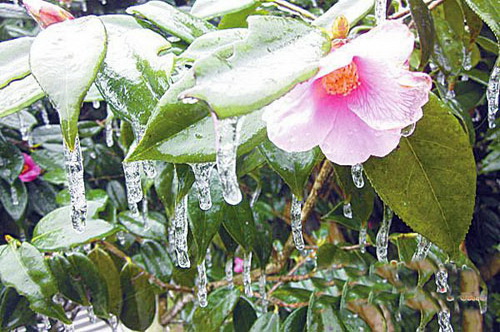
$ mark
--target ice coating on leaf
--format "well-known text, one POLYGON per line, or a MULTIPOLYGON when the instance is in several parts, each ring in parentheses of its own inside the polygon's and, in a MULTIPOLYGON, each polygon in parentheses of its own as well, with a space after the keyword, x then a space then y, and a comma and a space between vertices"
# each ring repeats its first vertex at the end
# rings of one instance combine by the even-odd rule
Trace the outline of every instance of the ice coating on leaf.
POLYGON ((422 235, 418 234, 417 237, 417 248, 412 258, 412 261, 420 261, 425 259, 429 251, 432 244, 429 240, 422 236, 422 235))
POLYGON ((236 171, 236 164, 237 150, 241 128, 243 124, 244 118, 242 117, 232 117, 224 119, 218 119, 213 116, 216 136, 216 158, 217 170, 220 177, 222 187, 222 191, 224 199, 228 204, 235 205, 239 204, 243 198, 239 187, 236 171))
POLYGON ((228 281, 228 286, 230 289, 234 288, 233 273, 233 258, 232 256, 228 256, 228 257, 225 264, 225 276, 227 283, 228 281))
POLYGON ((343 204, 343 215, 345 218, 352 219, 353 215, 352 207, 350 202, 343 204))
POLYGON ((195 176, 195 185, 197 192, 199 203, 200 209, 204 210, 204 211, 208 210, 212 207, 212 203, 210 189, 210 182, 211 172, 216 163, 210 163, 203 163, 189 164, 191 167, 195 176))
POLYGON ((392 210, 386 205, 384 207, 384 213, 382 222, 379 230, 376 237, 376 250, 377 258, 379 262, 388 262, 387 256, 388 248, 388 244, 390 228, 392 222, 393 214, 392 210))
POLYGON ((113 134, 113 123, 114 115, 110 110, 108 104, 107 106, 107 114, 105 122, 105 138, 107 147, 111 147, 114 145, 113 134))
POLYGON ((197 283, 198 289, 197 294, 198 302, 200 307, 206 307, 208 303, 207 300, 207 277, 205 264, 205 260, 204 260, 197 266, 198 276, 197 283))
POLYGON ((244 256, 243 269, 243 282, 245 295, 250 298, 253 294, 251 282, 251 271, 252 257, 252 253, 250 250, 249 252, 245 252, 244 256))
POLYGON ((68 181, 68 187, 70 195, 71 211, 71 220, 74 230, 78 232, 83 232, 86 223, 87 213, 87 204, 85 196, 84 171, 83 164, 83 160, 78 136, 77 136, 74 143, 74 149, 71 151, 65 142, 63 145, 64 149, 65 163, 66 173, 68 181))
POLYGON ((188 194, 179 201, 175 208, 174 225, 174 238, 175 248, 177 259, 177 265, 182 268, 190 268, 190 262, 188 252, 187 240, 188 232, 187 207, 188 194))
POLYGON ((295 246, 301 252, 304 248, 304 241, 302 233, 302 220, 301 201, 294 195, 292 195, 291 209, 290 211, 291 225, 293 238, 295 246))
POLYGON ((375 17, 376 23, 377 25, 381 23, 387 19, 386 17, 387 7, 387 0, 376 0, 375 5, 375 17))
POLYGON ((401 136, 403 137, 407 137, 411 136, 414 132, 416 127, 416 123, 415 123, 406 127, 401 130, 401 136))
POLYGON ((17 191, 15 187, 13 186, 10 187, 11 195, 12 204, 15 206, 19 205, 19 199, 17 191))
POLYGON ((139 215, 138 210, 137 203, 143 199, 143 194, 141 182, 140 170, 141 162, 122 162, 125 177, 127 197, 129 208, 135 215, 139 215))
POLYGON ((437 289, 435 290, 439 293, 446 293, 449 291, 448 278, 448 274, 447 270, 443 264, 439 264, 438 270, 435 275, 435 280, 437 289))
POLYGON ((267 312, 267 304, 268 306, 266 287, 266 275, 264 270, 262 270, 260 275, 259 278, 259 290, 261 302, 261 309, 263 313, 267 312))
POLYGON ((499 103, 499 95, 500 85, 499 81, 500 77, 500 60, 497 59, 497 61, 493 69, 489 79, 487 90, 486 94, 488 103, 488 122, 489 128, 496 128, 495 120, 497 111, 498 113, 499 103))
POLYGON ((366 224, 362 224, 359 233, 359 239, 358 241, 361 254, 366 252, 367 236, 367 226, 366 224))
POLYGON ((361 164, 356 164, 351 167, 351 173, 354 185, 358 188, 363 188, 364 186, 363 169, 363 165, 361 164))
POLYGON ((450 312, 446 310, 443 310, 438 313, 438 320, 439 328, 439 332, 453 332, 453 328, 450 321, 450 312))

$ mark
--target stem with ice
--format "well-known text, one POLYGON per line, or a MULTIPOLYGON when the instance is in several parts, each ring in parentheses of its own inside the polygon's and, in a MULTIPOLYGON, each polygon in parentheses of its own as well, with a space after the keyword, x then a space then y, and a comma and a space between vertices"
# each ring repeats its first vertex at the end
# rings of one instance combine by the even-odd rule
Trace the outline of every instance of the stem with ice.
POLYGON ((68 180, 71 208, 71 219, 74 231, 83 232, 86 223, 87 213, 87 204, 85 196, 84 174, 83 161, 79 138, 76 137, 73 151, 70 150, 64 142, 64 146, 65 166, 68 180))
POLYGON ((376 237, 376 250, 377 258, 379 262, 388 262, 387 255, 388 244, 389 234, 391 224, 393 216, 392 210, 386 205, 384 207, 384 213, 382 223, 376 237))
POLYGON ((453 328, 450 322, 450 312, 446 310, 443 310, 438 313, 438 320, 439 328, 439 332, 453 332, 453 328))
POLYGON ((188 197, 186 194, 179 202, 175 208, 174 225, 174 237, 175 249, 177 257, 177 265, 182 268, 190 268, 190 262, 188 253, 187 238, 188 234, 187 203, 188 197))
POLYGON ((190 164, 196 179, 195 184, 199 201, 200 209, 205 210, 209 210, 212 206, 211 196, 210 189, 210 178, 211 172, 215 164, 210 162, 208 163, 202 163, 190 164))
POLYGON ((138 216, 139 214, 137 205, 143 198, 143 194, 141 182, 140 168, 141 164, 140 162, 123 162, 123 168, 125 176, 126 188, 128 204, 130 209, 134 215, 138 216))
POLYGON ((234 288, 233 273, 233 257, 231 254, 229 257, 228 255, 225 265, 225 273, 226 279, 228 283, 228 287, 231 289, 234 288))
POLYGON ((250 297, 253 295, 251 281, 251 271, 252 255, 252 251, 247 251, 249 252, 245 252, 244 256, 243 269, 243 277, 244 291, 246 296, 250 297))
POLYGON ((447 293, 449 289, 448 280, 448 273, 444 265, 443 264, 439 264, 438 270, 435 275, 435 279, 437 290, 435 290, 439 293, 447 293))
POLYGON ((259 277, 259 291, 261 299, 261 309, 263 313, 267 312, 267 304, 268 306, 266 287, 266 276, 265 271, 263 268, 259 277))
POLYGON ((386 20, 387 4, 387 0, 376 0, 375 5, 375 16, 376 24, 378 25, 385 21, 386 20))
POLYGON ((291 224, 293 239, 297 250, 302 251, 304 248, 304 241, 302 233, 302 224, 301 205, 301 201, 294 195, 292 195, 291 210, 290 214, 291 216, 291 224))
POLYGON ((353 215, 352 207, 350 202, 343 204, 343 214, 345 218, 352 219, 353 215))
POLYGON ((498 113, 499 103, 499 95, 500 85, 499 81, 500 77, 500 56, 496 62, 494 67, 491 73, 489 80, 486 94, 488 103, 488 122, 489 128, 496 128, 495 120, 497 111, 498 113))
POLYGON ((367 234, 367 227, 366 223, 363 223, 361 226, 359 233, 359 246, 361 254, 366 252, 367 234))
POLYGON ((110 111, 109 106, 108 104, 107 106, 107 116, 105 122, 105 135, 106 145, 111 148, 114 144, 113 137, 113 124, 114 114, 110 111))
POLYGON ((429 240, 422 236, 422 235, 418 234, 417 237, 417 248, 412 258, 412 261, 420 261, 426 258, 427 255, 432 244, 429 240))
POLYGON ((200 308, 201 307, 206 307, 208 303, 207 302, 207 277, 205 264, 205 260, 204 260, 197 266, 198 274, 198 281, 197 279, 198 286, 197 284, 198 288, 197 295, 200 308))

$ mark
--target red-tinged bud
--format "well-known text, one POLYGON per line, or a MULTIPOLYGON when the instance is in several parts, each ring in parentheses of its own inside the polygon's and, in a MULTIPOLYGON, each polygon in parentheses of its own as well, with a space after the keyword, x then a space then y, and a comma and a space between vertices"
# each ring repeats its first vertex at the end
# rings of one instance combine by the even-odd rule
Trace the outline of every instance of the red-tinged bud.
POLYGON ((39 0, 24 0, 23 4, 30 16, 38 23, 41 28, 46 28, 52 24, 57 23, 68 20, 74 19, 73 15, 60 7, 45 1, 39 0))

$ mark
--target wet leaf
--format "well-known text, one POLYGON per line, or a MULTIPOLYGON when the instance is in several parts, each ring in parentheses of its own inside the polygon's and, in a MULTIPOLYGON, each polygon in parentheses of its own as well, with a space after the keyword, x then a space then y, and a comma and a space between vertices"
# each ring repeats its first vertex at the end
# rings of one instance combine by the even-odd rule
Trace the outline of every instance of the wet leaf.
POLYGON ((25 211, 28 204, 28 196, 26 188, 23 182, 18 179, 12 184, 10 185, 6 182, 0 179, 0 201, 7 212, 15 221, 19 221, 23 216, 25 211), (16 195, 12 195, 14 190, 16 195))
POLYGON ((240 297, 240 293, 239 290, 235 289, 220 288, 213 292, 208 297, 208 304, 205 308, 197 307, 194 313, 192 322, 193 324, 190 330, 195 331, 217 331, 233 310, 240 297))
POLYGON ((434 45, 436 32, 435 31, 434 24, 431 13, 427 6, 423 0, 409 0, 411 14, 417 28, 420 44, 421 51, 420 62, 420 67, 421 69, 425 67, 430 57, 434 50, 434 45))
POLYGON ((165 218, 160 214, 156 212, 150 212, 146 217, 140 216, 136 216, 130 211, 124 211, 119 214, 118 219, 121 224, 129 231, 139 236, 156 240, 164 240, 166 237, 166 233, 165 218))
POLYGON ((4 87, 0 89, 0 118, 22 110, 45 96, 45 94, 31 74, 22 79, 13 81, 4 87))
POLYGON ((375 0, 339 0, 327 11, 313 22, 314 25, 330 30, 332 27, 333 22, 338 16, 342 15, 346 17, 348 21, 350 26, 354 26, 358 21, 371 11, 374 5, 375 0))
POLYGON ((233 323, 234 327, 236 327, 238 331, 244 332, 248 332, 251 328, 254 323, 257 319, 257 315, 253 306, 246 298, 240 297, 234 309, 233 314, 233 323))
POLYGON ((301 332, 305 331, 306 327, 306 323, 308 308, 306 307, 302 307, 295 310, 286 318, 281 327, 281 332, 301 332))
POLYGON ((345 327, 343 325, 336 312, 334 312, 333 308, 328 302, 322 301, 322 297, 317 297, 313 292, 310 299, 307 314, 307 331, 345 331, 345 327))
POLYGON ((19 150, 12 144, 7 141, 0 132, 0 177, 6 181, 11 184, 17 179, 23 168, 24 164, 24 160, 23 156, 19 150))
POLYGON ((159 243, 152 240, 144 240, 140 246, 140 253, 145 269, 150 273, 158 278, 164 282, 168 282, 172 274, 173 269, 173 265, 167 252, 164 244, 159 243))
POLYGON ((197 60, 214 53, 225 49, 229 45, 242 40, 246 37, 248 32, 247 29, 229 29, 225 30, 219 30, 208 33, 194 40, 184 52, 179 56, 188 59, 197 60))
POLYGON ((29 307, 29 303, 27 299, 19 295, 14 288, 3 288, 0 294, 0 324, 1 322, 0 331, 11 331, 16 329, 17 327, 34 324, 36 321, 36 315, 29 307))
POLYGON ((5 41, 0 43, 0 88, 4 87, 12 81, 23 78, 30 74, 30 70, 28 57, 30 48, 34 38, 28 37, 24 37, 5 41))
POLYGON ((498 4, 496 0, 464 0, 474 12, 487 24, 497 37, 497 41, 500 41, 500 10, 498 4))
POLYGON ((208 19, 219 16, 240 11, 241 10, 252 6, 258 1, 254 0, 242 0, 238 1, 224 0, 197 0, 193 5, 191 9, 191 14, 201 18, 208 19))
POLYGON ((224 216, 223 223, 224 227, 234 240, 246 251, 251 251, 254 245, 256 230, 253 214, 249 204, 248 200, 244 199, 239 205, 230 205, 226 204, 224 208, 224 216))
POLYGON ((280 330, 280 322, 279 317, 277 313, 269 312, 260 316, 255 322, 250 330, 250 332, 257 332, 264 331, 275 332, 279 332, 280 330))

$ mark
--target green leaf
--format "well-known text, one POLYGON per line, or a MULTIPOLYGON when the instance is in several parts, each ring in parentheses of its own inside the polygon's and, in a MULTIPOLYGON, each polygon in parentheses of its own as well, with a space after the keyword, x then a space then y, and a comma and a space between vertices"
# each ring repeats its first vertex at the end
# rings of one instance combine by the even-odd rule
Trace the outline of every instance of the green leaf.
POLYGON ((457 119, 452 116, 449 109, 435 96, 431 94, 429 102, 423 107, 424 117, 417 124, 416 132, 408 138, 402 138, 399 149, 382 159, 372 158, 365 165, 365 171, 375 189, 384 202, 408 225, 453 256, 457 255, 460 242, 464 239, 470 224, 475 202, 476 180, 475 162, 467 137, 457 119))
POLYGON ((34 38, 28 37, 24 37, 6 41, 0 43, 0 88, 4 87, 12 81, 23 78, 30 74, 29 62, 28 57, 30 48, 34 38))
POLYGON ((0 132, 0 177, 6 181, 11 184, 17 179, 23 168, 24 164, 24 160, 23 156, 19 150, 16 146, 8 142, 0 132))
POLYGON ((0 320, 1 324, 0 329, 2 331, 12 331, 21 326, 32 325, 36 323, 36 315, 29 307, 29 303, 25 297, 20 296, 14 288, 6 288, 4 287, 0 294, 0 320))
POLYGON ((12 184, 10 185, 6 182, 0 179, 0 200, 4 208, 11 217, 16 221, 20 220, 22 218, 27 206, 28 202, 28 197, 26 188, 23 182, 18 179, 12 184), (16 193, 13 195, 14 191, 16 193))
POLYGON ((420 68, 423 69, 426 65, 431 55, 434 51, 434 47, 435 37, 436 33, 432 16, 429 9, 425 3, 421 0, 409 0, 410 9, 412 17, 415 23, 419 37, 421 51, 420 62, 420 68))
POLYGON ((29 200, 31 206, 35 212, 43 216, 49 213, 57 208, 56 199, 55 200, 56 193, 53 187, 49 184, 43 181, 38 181, 35 183, 27 183, 29 200))
POLYGON ((497 0, 465 0, 469 6, 488 26, 494 33, 500 43, 500 11, 497 0))
POLYGON ((118 219, 121 224, 129 231, 141 237, 143 237, 161 241, 165 239, 166 235, 165 218, 161 214, 154 212, 150 212, 144 219, 141 215, 139 217, 135 215, 130 211, 124 211, 119 214, 118 219))
POLYGON ((127 208, 127 200, 126 193, 124 188, 120 182, 115 180, 111 180, 106 186, 106 190, 107 194, 115 207, 118 209, 122 210, 126 210, 127 208))
POLYGON ((122 301, 122 296, 120 280, 120 274, 113 260, 107 252, 97 246, 88 255, 89 259, 94 263, 101 278, 106 283, 107 289, 107 299, 109 312, 115 315, 119 315, 121 311, 122 301))
POLYGON ((149 282, 147 275, 136 265, 131 262, 127 262, 120 274, 120 279, 123 295, 123 304, 120 316, 120 320, 128 329, 139 331, 144 331, 152 324, 155 315, 156 307, 155 295, 152 287, 149 282))
POLYGON ((173 265, 166 250, 165 245, 151 240, 144 240, 140 246, 140 254, 142 258, 144 265, 145 269, 150 273, 158 278, 164 282, 168 282, 172 274, 173 269, 173 265))
POLYGON ((237 205, 232 205, 226 204, 224 208, 224 213, 223 226, 235 241, 247 252, 252 250, 254 245, 256 234, 256 229, 253 214, 247 199, 243 199, 241 203, 237 205))
POLYGON ((258 1, 254 0, 242 0, 238 1, 226 0, 197 0, 193 5, 191 9, 191 14, 201 18, 208 19, 219 16, 236 12, 252 6, 258 1))
POLYGON ((233 310, 240 297, 240 292, 236 289, 219 288, 208 296, 208 304, 205 308, 199 307, 196 308, 192 321, 193 324, 191 330, 194 331, 218 331, 219 327, 220 327, 233 310))
POLYGON ((183 96, 198 98, 207 102, 220 119, 227 117, 245 114, 261 108, 292 89, 294 85, 311 77, 317 72, 318 61, 330 48, 330 42, 326 34, 320 30, 297 20, 271 16, 252 16, 248 18, 249 24, 249 34, 243 41, 234 43, 228 47, 229 52, 223 50, 199 60, 194 65, 196 77, 196 86, 184 92, 183 96))
POLYGON ((268 163, 274 171, 276 171, 287 184, 290 188, 293 194, 300 200, 302 201, 304 189, 308 181, 310 175, 314 167, 322 156, 321 152, 319 148, 315 148, 311 150, 303 152, 287 152, 280 149, 271 142, 267 141, 259 147, 262 153, 266 158, 268 163))
POLYGON ((281 332, 301 332, 305 331, 306 327, 307 314, 308 308, 306 307, 302 307, 295 310, 286 318, 281 327, 281 332))
POLYGON ((45 96, 45 94, 33 76, 34 75, 29 75, 21 79, 13 81, 0 89, 0 118, 22 110, 45 96))
POLYGON ((73 266, 65 256, 57 254, 48 259, 47 261, 51 271, 58 285, 59 292, 64 296, 74 302, 86 306, 90 305, 89 299, 86 294, 84 283, 80 283, 76 275, 76 271, 73 271, 73 266))
POLYGON ((42 88, 47 94, 59 114, 63 136, 69 149, 73 151, 77 132, 77 124, 82 102, 97 74, 105 55, 107 38, 105 28, 101 21, 96 16, 87 16, 78 19, 66 21, 50 26, 39 34, 33 43, 30 53, 30 65, 32 73, 42 88))
POLYGON ((172 6, 164 2, 158 1, 150 1, 145 4, 127 8, 126 12, 137 17, 137 18, 157 27, 166 33, 176 36, 189 43, 190 43, 196 38, 215 29, 215 27, 206 21, 183 12, 172 6))
POLYGON ((54 279, 44 260, 43 255, 33 246, 25 242, 18 248, 15 243, 0 246, 0 278, 3 284, 8 287, 14 287, 20 295, 24 296, 30 301, 30 308, 36 312, 62 321, 67 324, 71 322, 66 316, 62 307, 52 301, 52 297, 58 292, 57 287, 54 279))
POLYGON ((244 39, 248 33, 248 29, 229 29, 225 30, 219 30, 212 32, 210 32, 194 40, 184 52, 180 56, 180 57, 193 60, 197 60, 210 55, 216 52, 221 51, 227 48, 227 46, 244 39))
POLYGON ((233 314, 233 324, 237 329, 237 331, 244 332, 248 332, 251 328, 254 323, 257 319, 257 315, 254 308, 250 301, 243 297, 240 297, 234 309, 233 314))
POLYGON ((73 230, 70 217, 70 206, 61 207, 53 211, 41 219, 35 227, 33 233, 32 244, 42 251, 53 251, 70 248, 112 235, 118 230, 114 225, 103 220, 97 219, 97 212, 104 208, 103 202, 88 201, 88 218, 86 228, 82 233, 78 233, 73 230))
POLYGON ((346 331, 344 326, 331 305, 327 301, 322 301, 322 297, 318 297, 312 292, 309 304, 307 314, 307 331, 346 331))
POLYGON ((348 21, 350 26, 353 26, 368 13, 372 10, 375 0, 339 0, 327 11, 313 22, 313 24, 324 29, 331 30, 334 20, 341 15, 345 16, 348 21))
POLYGON ((250 330, 250 332, 257 332, 264 331, 275 332, 279 332, 280 330, 280 322, 278 314, 273 312, 269 312, 260 316, 255 322, 250 330))
POLYGON ((359 252, 355 251, 347 251, 343 250, 336 245, 328 243, 320 247, 317 253, 317 262, 318 268, 330 268, 337 265, 342 265, 346 273, 350 276, 359 276, 364 274, 368 271, 369 267, 367 263, 359 252))

